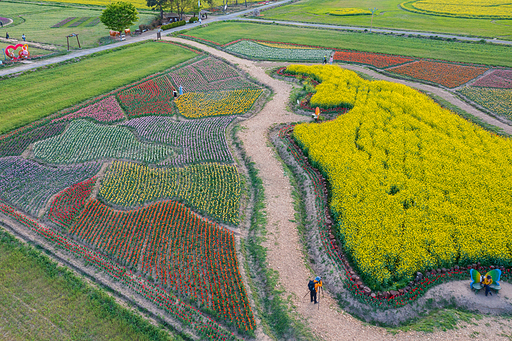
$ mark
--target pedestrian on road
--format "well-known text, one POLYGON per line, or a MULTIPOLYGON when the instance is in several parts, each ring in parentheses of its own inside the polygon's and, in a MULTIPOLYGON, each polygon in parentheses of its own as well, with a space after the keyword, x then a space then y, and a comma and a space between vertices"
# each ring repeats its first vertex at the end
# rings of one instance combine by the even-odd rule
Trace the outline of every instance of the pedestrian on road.
POLYGON ((26 37, 23 33, 22 36, 23 41, 26 41, 26 37))
POLYGON ((7 31, 6 34, 6 39, 9 39, 9 35, 7 31))

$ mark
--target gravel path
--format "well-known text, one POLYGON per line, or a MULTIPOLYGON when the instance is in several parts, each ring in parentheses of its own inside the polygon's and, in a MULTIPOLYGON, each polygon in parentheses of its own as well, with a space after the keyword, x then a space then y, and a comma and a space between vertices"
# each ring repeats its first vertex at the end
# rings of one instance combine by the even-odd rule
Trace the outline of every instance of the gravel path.
MULTIPOLYGON (((266 200, 267 232, 267 240, 263 246, 267 247, 269 266, 279 272, 280 283, 285 292, 290 295, 296 310, 308 321, 308 325, 322 340, 444 340, 448 338, 459 340, 467 340, 473 335, 489 335, 494 340, 508 340, 507 335, 512 335, 512 326, 501 323, 499 318, 490 317, 480 321, 478 325, 469 325, 463 329, 427 334, 416 332, 401 332, 395 335, 390 334, 386 329, 365 324, 341 310, 334 299, 327 294, 321 298, 321 306, 320 310, 302 298, 307 291, 306 284, 312 275, 304 264, 304 256, 294 216, 295 211, 291 194, 291 184, 274 152, 267 137, 268 130, 273 124, 309 120, 309 118, 289 112, 286 108, 291 88, 289 83, 272 78, 257 63, 239 58, 202 44, 182 39, 166 37, 165 40, 180 42, 200 48, 213 55, 223 58, 237 66, 261 82, 271 87, 275 93, 272 100, 268 102, 261 112, 242 123, 244 129, 240 133, 246 152, 255 163, 264 186, 266 200), (503 331, 503 336, 498 336, 503 331)), ((475 295, 464 287, 460 288, 455 282, 443 285, 443 292, 453 292, 453 295, 475 295)), ((498 304, 510 304, 504 298, 507 294, 502 293, 498 304)), ((508 295, 512 298, 512 284, 506 288, 508 295)), ((477 297, 478 302, 484 302, 485 298, 477 297)), ((376 77, 382 75, 375 73, 376 77)))

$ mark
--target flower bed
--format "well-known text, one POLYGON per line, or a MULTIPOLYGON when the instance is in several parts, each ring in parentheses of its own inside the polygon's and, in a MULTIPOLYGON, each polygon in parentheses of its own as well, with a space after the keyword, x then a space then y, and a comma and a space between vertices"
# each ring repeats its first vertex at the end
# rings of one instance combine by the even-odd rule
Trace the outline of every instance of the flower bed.
POLYGON ((53 28, 59 28, 76 19, 78 17, 69 17, 52 26, 50 27, 53 28))
POLYGON ((124 118, 124 114, 119 104, 114 96, 110 96, 106 98, 95 103, 85 107, 73 113, 55 119, 51 122, 56 122, 64 120, 70 120, 78 118, 84 118, 86 117, 94 119, 100 122, 113 122, 125 119, 124 118))
POLYGON ((494 113, 503 116, 512 120, 512 89, 487 88, 483 87, 463 87, 458 91, 464 96, 494 113))
POLYGON ((199 307, 213 311, 226 323, 235 325, 239 331, 246 333, 255 329, 255 323, 238 267, 233 233, 213 223, 199 218, 183 205, 173 201, 159 202, 142 209, 125 212, 114 210, 95 200, 89 202, 77 221, 70 229, 70 233, 86 244, 109 255, 116 261, 149 276, 155 276, 161 287, 170 289, 178 296, 197 303, 199 307))
POLYGON ((4 138, 0 139, 0 157, 7 156, 18 156, 22 154, 31 143, 61 134, 64 130, 67 124, 66 122, 61 122, 59 123, 46 124, 30 129, 18 130, 16 133, 7 135, 4 138))
POLYGON ((108 170, 103 180, 98 194, 105 202, 124 207, 137 206, 163 199, 175 199, 181 201, 213 218, 236 225, 240 220, 239 213, 241 190, 241 186, 239 174, 235 166, 216 164, 205 164, 195 165, 179 168, 152 168, 133 163, 119 161, 115 161, 108 170))
POLYGON ((128 116, 130 118, 147 115, 173 115, 173 110, 171 105, 171 101, 173 97, 173 87, 169 80, 166 76, 161 76, 132 87, 117 94, 119 101, 125 109, 128 116))
POLYGON ((69 128, 61 135, 57 136, 35 143, 34 148, 34 156, 46 162, 54 164, 64 164, 79 163, 94 160, 114 158, 118 158, 132 160, 147 163, 157 163, 175 155, 175 151, 170 146, 143 143, 136 139, 134 135, 127 127, 119 126, 100 125, 84 120, 75 120, 70 123, 69 128))
POLYGON ((167 117, 144 117, 133 119, 123 124, 125 126, 134 128, 139 136, 146 140, 153 142, 167 144, 181 149, 179 154, 174 158, 167 161, 166 163, 176 166, 204 162, 211 162, 232 163, 233 159, 226 140, 226 127, 234 120, 235 116, 227 116, 225 117, 217 117, 177 122, 171 118, 167 117))
POLYGON ((44 166, 32 161, 16 156, 0 158, 0 197, 4 200, 35 216, 39 213, 39 210, 45 206, 51 196, 76 183, 92 177, 100 170, 100 163, 90 163, 77 166, 55 168, 44 166))
POLYGON ((253 105, 262 92, 262 90, 257 90, 245 89, 243 90, 221 91, 205 93, 201 92, 189 92, 179 96, 175 102, 178 108, 180 114, 188 118, 201 118, 210 116, 229 115, 238 115, 246 113, 253 105))
POLYGON ((81 17, 81 18, 69 25, 68 27, 77 27, 84 23, 85 22, 91 18, 89 17, 81 17))
POLYGON ((93 27, 100 23, 100 19, 101 18, 97 17, 90 22, 85 25, 85 27, 93 27))
POLYGON ((483 87, 499 88, 512 89, 512 70, 495 70, 490 73, 482 77, 470 85, 474 86, 483 87))
POLYGON ((512 167, 500 163, 512 150, 510 140, 494 136, 437 105, 425 95, 403 85, 386 82, 371 82, 355 78, 347 71, 327 66, 292 66, 288 67, 298 73, 313 75, 322 82, 317 88, 318 101, 332 102, 333 86, 347 99, 351 99, 354 106, 349 113, 324 124, 301 124, 294 128, 294 137, 304 149, 312 163, 322 170, 328 179, 332 189, 330 207, 336 220, 343 245, 361 276, 372 289, 402 286, 411 280, 416 272, 436 268, 448 268, 480 262, 486 265, 512 265, 512 255, 505 245, 509 231, 505 228, 512 217, 507 213, 510 202, 504 194, 511 190, 512 167), (485 167, 480 166, 481 155, 485 155, 485 167), (346 91, 349 87, 356 96, 346 91))
POLYGON ((412 63, 387 69, 389 71, 398 74, 439 84, 451 88, 460 86, 466 83, 487 71, 489 68, 455 64, 423 60, 420 60, 412 63))
POLYGON ((85 203, 92 191, 96 181, 96 177, 92 178, 67 188, 56 196, 49 207, 48 214, 48 218, 56 224, 66 229, 70 228, 75 219, 85 206, 85 203))
POLYGON ((334 61, 350 62, 371 65, 380 68, 384 68, 414 61, 414 59, 406 57, 392 55, 388 55, 375 53, 362 52, 350 51, 336 51, 334 54, 334 61))
POLYGON ((147 281, 139 275, 135 275, 132 271, 113 262, 100 253, 91 250, 75 242, 68 239, 61 234, 30 219, 15 210, 10 206, 0 203, 0 211, 4 214, 12 218, 31 229, 46 240, 78 257, 82 258, 87 262, 98 269, 103 272, 114 280, 118 281, 127 286, 143 297, 168 313, 173 318, 182 323, 190 326, 202 337, 209 340, 223 341, 232 340, 238 340, 233 333, 228 332, 215 322, 204 316, 196 309, 184 303, 175 296, 171 294, 160 286, 147 281))
POLYGON ((245 56, 252 59, 271 60, 300 61, 306 61, 321 62, 325 56, 328 56, 332 54, 333 50, 323 49, 295 49, 297 48, 288 49, 271 47, 259 44, 252 41, 243 40, 236 43, 225 47, 226 51, 245 56))
POLYGON ((214 58, 206 58, 194 64, 193 63, 193 67, 200 72, 203 77, 209 82, 212 82, 225 79, 239 77, 239 74, 235 70, 225 63, 218 60, 214 58))

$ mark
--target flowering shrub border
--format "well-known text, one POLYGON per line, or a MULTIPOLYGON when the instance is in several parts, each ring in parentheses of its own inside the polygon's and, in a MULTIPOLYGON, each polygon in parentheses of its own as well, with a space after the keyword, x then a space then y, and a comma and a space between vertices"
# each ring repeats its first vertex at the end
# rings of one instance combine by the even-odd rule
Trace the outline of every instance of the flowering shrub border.
POLYGON ((469 269, 477 269, 484 273, 496 267, 502 270, 501 281, 512 281, 512 268, 489 266, 484 268, 478 263, 463 267, 455 266, 449 269, 434 269, 424 274, 418 273, 415 280, 410 282, 406 287, 400 289, 374 293, 366 286, 350 264, 349 259, 343 252, 336 238, 337 233, 334 228, 334 222, 330 215, 328 207, 328 187, 327 182, 321 172, 312 166, 302 150, 292 136, 294 125, 286 125, 278 131, 278 139, 286 146, 288 151, 312 181, 315 200, 319 212, 325 212, 325 214, 319 213, 316 219, 319 227, 319 236, 326 254, 332 260, 334 264, 345 276, 342 280, 349 292, 361 302, 371 306, 385 309, 402 307, 415 301, 426 293, 430 288, 439 284, 453 280, 468 280, 469 286, 469 269))
POLYGON ((219 324, 208 317, 201 314, 198 309, 183 303, 180 299, 161 288, 159 285, 151 283, 143 279, 140 275, 136 275, 130 270, 110 260, 101 254, 75 242, 68 239, 62 234, 40 224, 0 201, 0 212, 22 224, 53 244, 57 247, 62 248, 79 258, 83 258, 85 261, 94 266, 113 279, 120 282, 168 313, 175 319, 185 325, 189 325, 195 330, 197 334, 209 340, 220 340, 224 341, 239 340, 234 333, 224 330, 219 324))

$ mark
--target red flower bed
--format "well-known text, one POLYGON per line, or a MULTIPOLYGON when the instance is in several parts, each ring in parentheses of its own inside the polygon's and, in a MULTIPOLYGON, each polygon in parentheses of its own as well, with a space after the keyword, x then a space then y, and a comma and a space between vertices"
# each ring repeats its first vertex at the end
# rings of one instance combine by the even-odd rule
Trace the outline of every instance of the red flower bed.
POLYGON ((69 228, 77 215, 83 208, 87 199, 92 191, 96 180, 96 178, 91 178, 68 188, 58 194, 51 204, 49 209, 48 216, 49 219, 58 225, 65 228, 69 228))
POLYGON ((337 61, 353 62, 358 63, 371 65, 379 68, 383 68, 411 62, 415 59, 404 57, 398 56, 364 52, 344 51, 336 51, 334 55, 334 60, 337 61))
POLYGON ((147 115, 173 115, 173 110, 171 104, 173 97, 172 91, 173 87, 167 76, 162 76, 157 78, 152 79, 121 92, 118 95, 119 100, 126 110, 128 118, 130 118, 147 115))
POLYGON ((199 218, 189 209, 182 204, 172 201, 160 202, 141 209, 126 212, 112 209, 96 200, 88 203, 76 222, 70 229, 70 233, 86 243, 113 257, 117 261, 131 268, 135 268, 147 275, 155 277, 163 287, 168 287, 179 296, 198 303, 198 305, 214 311, 219 318, 235 326, 243 333, 252 332, 256 325, 238 267, 233 233, 211 222, 199 218))
POLYGON ((509 89, 512 88, 512 70, 495 70, 490 73, 484 76, 472 84, 472 86, 486 87, 499 88, 505 88, 509 89))
POLYGON ((464 84, 487 71, 489 69, 485 67, 480 67, 447 63, 423 60, 412 63, 387 69, 391 72, 443 85, 449 88, 453 88, 464 84))

